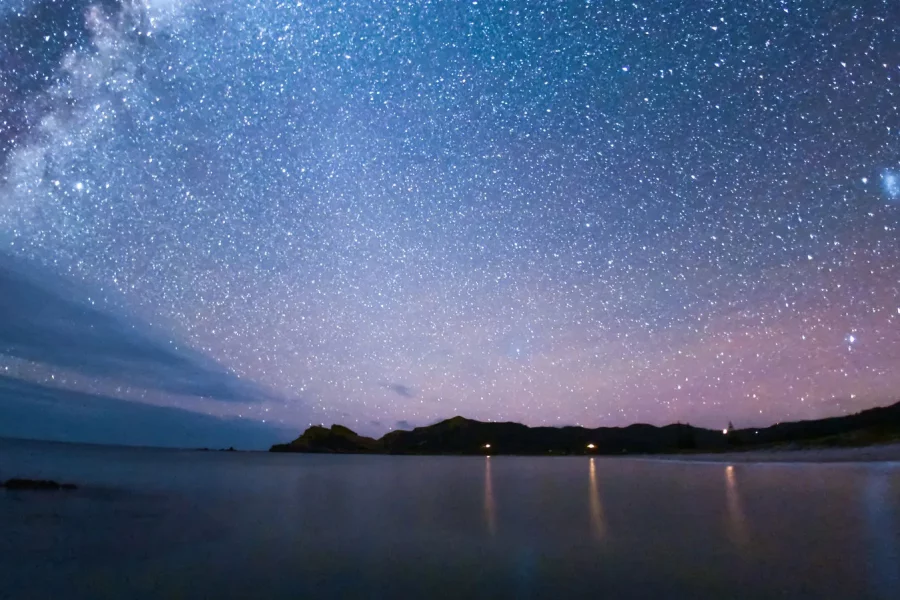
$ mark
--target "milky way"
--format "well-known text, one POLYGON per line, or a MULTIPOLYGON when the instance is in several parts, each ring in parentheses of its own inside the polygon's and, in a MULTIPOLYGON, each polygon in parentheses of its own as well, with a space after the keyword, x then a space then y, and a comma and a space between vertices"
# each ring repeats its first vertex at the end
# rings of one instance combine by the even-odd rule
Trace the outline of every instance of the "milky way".
POLYGON ((788 1, 628 2, 602 1, 192 1, 70 2, 0 1, 0 161, 0 243, 7 251, 41 263, 107 299, 110 309, 143 319, 166 336, 271 391, 264 401, 215 410, 294 427, 335 420, 370 433, 451 416, 590 426, 685 421, 709 426, 761 424, 858 410, 900 397, 900 207, 884 178, 900 169, 900 25, 894 0, 859 2, 788 1))

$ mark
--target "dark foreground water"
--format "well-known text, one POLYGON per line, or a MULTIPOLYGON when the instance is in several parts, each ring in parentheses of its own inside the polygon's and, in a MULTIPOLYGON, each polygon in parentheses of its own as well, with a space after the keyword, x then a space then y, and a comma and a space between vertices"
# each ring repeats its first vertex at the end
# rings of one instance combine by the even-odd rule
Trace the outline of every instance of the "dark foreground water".
POLYGON ((896 598, 900 587, 900 465, 894 464, 694 464, 630 459, 493 457, 385 457, 246 454, 110 448, 0 440, 0 479, 17 475, 73 481, 84 487, 72 493, 0 492, 0 598, 566 598, 896 598))

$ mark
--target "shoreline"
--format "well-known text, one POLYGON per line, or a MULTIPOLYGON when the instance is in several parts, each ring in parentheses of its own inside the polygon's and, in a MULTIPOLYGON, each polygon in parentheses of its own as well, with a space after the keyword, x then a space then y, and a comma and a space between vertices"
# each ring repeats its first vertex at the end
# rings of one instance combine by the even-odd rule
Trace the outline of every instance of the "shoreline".
POLYGON ((647 455, 647 459, 680 462, 719 463, 889 463, 900 462, 900 442, 891 444, 834 448, 764 449, 716 453, 676 454, 647 455))
MULTIPOLYGON (((547 458, 588 457, 607 459, 627 459, 679 462, 714 463, 900 463, 900 442, 862 446, 792 448, 788 447, 751 449, 736 451, 714 452, 636 453, 619 454, 595 453, 550 455, 541 453, 497 453, 492 455, 471 453, 442 453, 334 452, 289 452, 285 454, 295 454, 321 456, 370 456, 403 457, 409 456, 452 457, 506 456, 547 458)), ((117 450, 152 452, 232 454, 228 450, 210 449, 97 444, 55 440, 41 440, 22 438, 0 437, 0 445, 7 443, 32 445, 79 446, 96 451, 117 450)), ((268 455, 272 453, 262 450, 235 450, 234 454, 268 455)))

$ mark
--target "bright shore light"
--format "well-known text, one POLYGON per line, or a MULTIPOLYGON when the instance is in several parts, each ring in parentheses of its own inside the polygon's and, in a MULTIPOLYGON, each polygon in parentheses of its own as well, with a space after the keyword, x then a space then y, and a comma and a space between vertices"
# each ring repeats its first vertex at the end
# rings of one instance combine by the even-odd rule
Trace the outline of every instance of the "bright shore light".
POLYGON ((591 443, 590 442, 587 446, 588 449, 595 449, 595 444, 591 443))

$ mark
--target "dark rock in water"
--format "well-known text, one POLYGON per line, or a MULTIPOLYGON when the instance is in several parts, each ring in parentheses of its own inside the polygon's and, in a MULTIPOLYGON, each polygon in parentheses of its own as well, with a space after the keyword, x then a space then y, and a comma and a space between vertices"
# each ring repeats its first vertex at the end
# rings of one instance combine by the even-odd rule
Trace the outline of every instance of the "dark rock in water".
POLYGON ((75 484, 67 483, 60 484, 59 482, 48 480, 37 480, 18 478, 13 478, 0 485, 0 487, 4 487, 9 490, 73 490, 78 488, 75 484))

